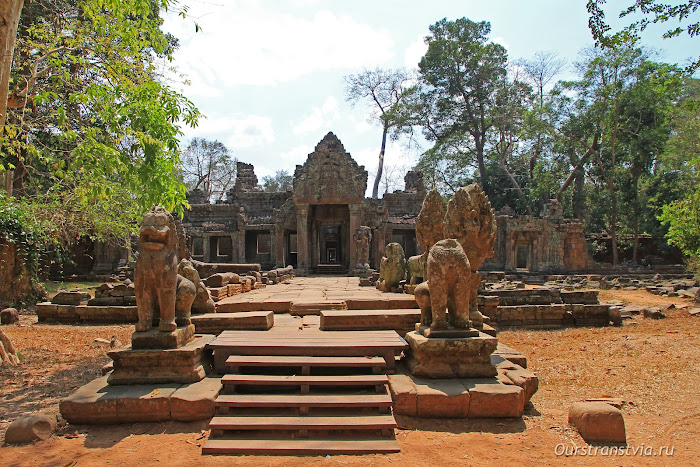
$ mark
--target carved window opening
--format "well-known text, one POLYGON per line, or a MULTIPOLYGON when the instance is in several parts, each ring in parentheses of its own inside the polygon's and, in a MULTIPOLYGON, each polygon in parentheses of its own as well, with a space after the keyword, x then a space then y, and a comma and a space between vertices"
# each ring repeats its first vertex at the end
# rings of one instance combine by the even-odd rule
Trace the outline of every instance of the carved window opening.
POLYGON ((195 257, 203 257, 204 253, 203 245, 203 238, 200 237, 196 237, 192 239, 192 256, 195 257))
POLYGON ((297 234, 295 233, 290 233, 289 238, 289 251, 292 255, 297 253, 297 234))
POLYGON ((217 250, 216 248, 217 257, 232 257, 232 241, 231 237, 218 237, 216 244, 217 250))
POLYGON ((268 233, 259 233, 257 236, 257 254, 269 254, 271 251, 271 235, 268 233))

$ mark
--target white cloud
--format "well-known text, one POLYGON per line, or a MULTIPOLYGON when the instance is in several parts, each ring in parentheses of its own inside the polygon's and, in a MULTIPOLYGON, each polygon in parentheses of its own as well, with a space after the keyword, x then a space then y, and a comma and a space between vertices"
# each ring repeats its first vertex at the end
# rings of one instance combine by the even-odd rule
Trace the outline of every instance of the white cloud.
POLYGON ((306 160, 308 155, 313 151, 313 147, 308 145, 300 145, 294 147, 289 150, 279 154, 280 159, 292 163, 302 165, 306 160))
POLYGON ((340 113, 338 107, 338 102, 333 96, 329 96, 320 107, 315 107, 298 123, 293 128, 293 134, 304 134, 315 131, 336 121, 340 118, 340 113))
POLYGON ((189 128, 184 129, 185 135, 185 139, 195 136, 218 140, 223 142, 235 154, 237 149, 261 146, 272 143, 275 139, 271 118, 264 116, 252 115, 242 119, 230 117, 211 116, 200 120, 199 126, 193 129, 189 128))
POLYGON ((498 44, 502 46, 507 50, 511 49, 509 45, 503 37, 499 36, 498 36, 491 39, 491 42, 498 44))
POLYGON ((302 17, 265 7, 265 3, 251 2, 228 3, 219 5, 209 3, 193 4, 188 14, 193 17, 202 28, 200 32, 194 34, 194 26, 189 22, 173 16, 168 17, 165 28, 179 38, 181 45, 175 56, 175 65, 191 78, 195 89, 202 85, 211 85, 231 87, 238 85, 268 86, 290 81, 318 70, 349 69, 382 65, 393 56, 394 41, 387 30, 374 28, 345 14, 336 14, 327 10, 318 11, 311 17, 302 17))
POLYGON ((412 68, 416 68, 419 62, 424 55, 427 51, 428 47, 424 40, 424 35, 422 34, 416 38, 416 40, 409 45, 404 52, 404 63, 406 67, 412 68))

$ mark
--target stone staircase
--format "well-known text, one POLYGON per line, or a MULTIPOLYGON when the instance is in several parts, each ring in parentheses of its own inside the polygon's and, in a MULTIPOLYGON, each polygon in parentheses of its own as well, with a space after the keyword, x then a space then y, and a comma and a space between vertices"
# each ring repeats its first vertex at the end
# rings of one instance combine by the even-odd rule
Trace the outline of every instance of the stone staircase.
POLYGON ((387 361, 382 356, 229 355, 226 361, 227 372, 222 378, 223 389, 216 401, 216 414, 210 423, 211 436, 202 449, 203 454, 253 455, 321 455, 387 453, 399 452, 399 446, 394 436, 395 420, 392 414, 392 400, 387 388, 388 378, 383 372, 387 361))

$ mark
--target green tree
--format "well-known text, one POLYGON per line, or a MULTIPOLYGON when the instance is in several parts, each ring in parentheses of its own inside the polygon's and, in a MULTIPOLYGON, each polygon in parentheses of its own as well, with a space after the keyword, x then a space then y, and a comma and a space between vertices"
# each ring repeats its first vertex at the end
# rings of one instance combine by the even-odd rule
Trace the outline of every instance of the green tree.
POLYGON ((660 167, 661 177, 667 179, 671 177, 678 189, 685 192, 674 201, 663 203, 662 212, 659 218, 668 229, 666 236, 669 242, 681 249, 684 254, 690 258, 690 265, 696 273, 700 273, 700 189, 698 188, 700 180, 700 122, 698 118, 698 101, 700 97, 700 81, 686 77, 679 104, 672 109, 670 116, 671 135, 666 145, 660 167))
POLYGON ((262 178, 263 184, 262 186, 264 191, 269 192, 285 192, 292 189, 293 178, 287 171, 283 170, 278 170, 274 176, 265 176, 262 178))
POLYGON ((464 172, 465 167, 476 166, 484 190, 489 194, 493 192, 486 168, 486 149, 494 123, 493 116, 495 98, 506 78, 507 54, 505 48, 487 40, 491 27, 488 22, 476 22, 464 18, 454 21, 441 20, 430 27, 430 35, 425 38, 429 48, 419 64, 421 84, 414 92, 413 102, 407 108, 413 115, 413 123, 420 125, 426 138, 434 143, 433 147, 422 156, 420 164, 428 173, 441 170, 445 182, 451 186, 456 180, 448 181, 449 177, 464 172))
MULTIPOLYGON (((11 191, 0 197, 0 213, 21 212, 22 229, 48 250, 67 246, 85 234, 96 238, 123 237, 131 231, 142 214, 155 203, 180 213, 185 203, 186 188, 178 179, 180 122, 195 126, 199 115, 192 103, 166 85, 160 61, 170 59, 177 45, 176 38, 162 32, 160 12, 174 5, 173 0, 35 0, 26 4, 19 19, 13 65, 8 86, 6 119, 0 135, 0 164, 6 173, 12 173, 11 191)), ((11 237, 9 230, 0 232, 5 241, 11 237)))
POLYGON ((370 120, 379 122, 382 127, 382 137, 378 161, 378 167, 373 186, 372 198, 378 198, 378 191, 384 168, 384 163, 387 135, 394 140, 399 138, 406 121, 396 109, 406 98, 410 80, 409 74, 404 69, 383 69, 377 68, 373 70, 365 70, 358 74, 345 76, 346 88, 346 99, 354 105, 361 100, 370 100, 374 108, 370 115, 370 120))
MULTIPOLYGON (((603 6, 607 0, 588 0, 587 7, 589 14, 589 28, 597 44, 607 48, 614 48, 629 42, 636 43, 639 39, 639 33, 643 31, 651 24, 659 24, 674 20, 679 25, 668 30, 662 35, 665 39, 679 36, 685 31, 691 38, 700 35, 700 23, 694 15, 700 6, 700 2, 693 0, 671 3, 667 3, 656 0, 635 0, 618 14, 621 19, 629 15, 641 14, 643 18, 632 22, 622 30, 610 35, 611 28, 606 24, 603 6)), ((688 72, 692 73, 700 67, 700 58, 685 68, 688 72)))
POLYGON ((181 155, 182 163, 181 172, 182 178, 188 190, 201 189, 208 200, 221 200, 234 183, 236 175, 236 160, 230 155, 230 151, 223 143, 195 137, 190 142, 181 155))

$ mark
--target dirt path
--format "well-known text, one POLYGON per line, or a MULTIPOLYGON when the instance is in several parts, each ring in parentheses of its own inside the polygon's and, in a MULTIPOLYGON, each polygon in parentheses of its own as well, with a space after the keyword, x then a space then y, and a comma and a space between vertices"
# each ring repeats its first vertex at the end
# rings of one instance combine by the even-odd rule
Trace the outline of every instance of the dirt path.
MULTIPOLYGON (((531 369, 540 376, 540 389, 522 420, 443 420, 396 417, 400 427, 396 434, 403 452, 389 456, 277 457, 204 457, 199 448, 207 436, 206 423, 153 423, 102 427, 67 426, 51 439, 26 446, 0 448, 0 465, 148 465, 189 466, 198 465, 254 465, 297 466, 321 463, 325 465, 525 465, 562 463, 576 465, 700 465, 700 407, 697 402, 700 389, 700 318, 691 318, 684 309, 673 309, 665 320, 653 321, 638 317, 617 328, 575 328, 551 331, 509 330, 499 333, 500 341, 527 354, 531 369), (627 403, 624 409, 630 457, 601 455, 557 457, 556 451, 588 446, 567 424, 568 407, 575 401, 600 396, 622 397, 627 403), (674 447, 673 457, 654 457, 632 456, 632 448, 659 448, 663 446, 674 447)), ((25 359, 20 367, 0 368, 0 431, 4 431, 9 422, 25 411, 56 411, 58 400, 98 375, 102 365, 108 361, 104 345, 93 342, 96 337, 129 341, 131 326, 52 326, 35 324, 32 318, 24 316, 20 324, 3 328, 25 359)), ((601 300, 615 300, 647 306, 672 303, 677 307, 688 305, 687 299, 658 297, 643 291, 601 291, 601 300)))

